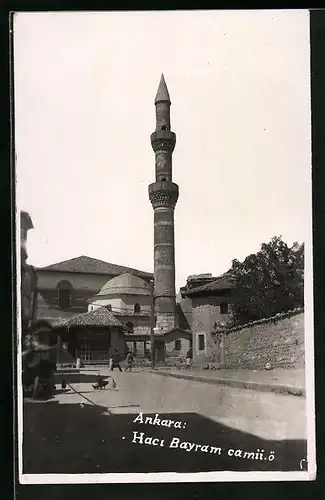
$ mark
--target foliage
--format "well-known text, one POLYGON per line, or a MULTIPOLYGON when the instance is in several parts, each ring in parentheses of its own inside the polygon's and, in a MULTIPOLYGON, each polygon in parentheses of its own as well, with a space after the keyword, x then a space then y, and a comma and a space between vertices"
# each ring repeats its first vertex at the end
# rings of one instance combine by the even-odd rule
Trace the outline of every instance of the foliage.
POLYGON ((302 306, 304 301, 304 244, 294 243, 293 247, 288 247, 281 237, 273 237, 269 243, 263 243, 259 252, 250 255, 242 262, 233 259, 230 273, 234 278, 235 288, 234 286, 235 301, 233 308, 234 322, 241 324, 272 316, 280 312, 284 312, 302 306))

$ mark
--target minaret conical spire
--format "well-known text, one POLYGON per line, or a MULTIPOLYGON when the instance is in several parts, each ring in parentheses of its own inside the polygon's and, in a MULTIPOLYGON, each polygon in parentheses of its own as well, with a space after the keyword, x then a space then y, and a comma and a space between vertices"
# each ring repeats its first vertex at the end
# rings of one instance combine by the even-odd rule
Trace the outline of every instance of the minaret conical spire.
POLYGON ((155 104, 158 102, 167 102, 171 103, 169 94, 166 83, 164 77, 164 76, 162 73, 155 100, 155 104))

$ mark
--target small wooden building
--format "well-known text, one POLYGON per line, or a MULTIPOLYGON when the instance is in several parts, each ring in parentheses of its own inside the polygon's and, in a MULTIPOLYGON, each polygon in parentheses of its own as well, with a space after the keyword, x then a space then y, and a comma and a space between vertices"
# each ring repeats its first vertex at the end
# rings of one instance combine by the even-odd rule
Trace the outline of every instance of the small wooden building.
POLYGON ((121 322, 115 318, 111 311, 104 307, 101 307, 93 311, 76 315, 66 319, 59 320, 55 323, 54 328, 62 344, 60 348, 69 352, 75 359, 79 358, 86 364, 107 363, 114 349, 117 349, 122 358, 125 357, 127 351, 125 333, 125 328, 121 322))

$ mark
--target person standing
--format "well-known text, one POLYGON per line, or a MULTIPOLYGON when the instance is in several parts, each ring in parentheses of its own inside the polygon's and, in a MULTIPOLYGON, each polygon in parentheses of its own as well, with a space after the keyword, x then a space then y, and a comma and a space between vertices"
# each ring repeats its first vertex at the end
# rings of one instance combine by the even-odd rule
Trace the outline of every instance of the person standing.
POLYGON ((132 351, 128 351, 126 359, 127 365, 125 369, 125 371, 129 370, 131 373, 134 360, 133 356, 132 351))
POLYGON ((117 349, 114 349, 114 350, 112 358, 111 371, 115 370, 114 369, 114 368, 118 368, 121 373, 122 371, 122 369, 120 365, 119 358, 119 354, 117 349))

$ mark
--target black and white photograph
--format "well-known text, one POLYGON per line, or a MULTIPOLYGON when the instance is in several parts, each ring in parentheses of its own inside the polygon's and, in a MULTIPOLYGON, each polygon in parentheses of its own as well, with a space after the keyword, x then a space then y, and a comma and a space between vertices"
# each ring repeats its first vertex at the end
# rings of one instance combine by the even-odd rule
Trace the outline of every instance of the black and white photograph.
POLYGON ((13 68, 14 160, 16 208, 17 301, 16 342, 18 413, 18 463, 20 484, 251 481, 310 481, 316 478, 314 367, 310 49, 309 11, 305 10, 22 12, 13 14, 13 68))

